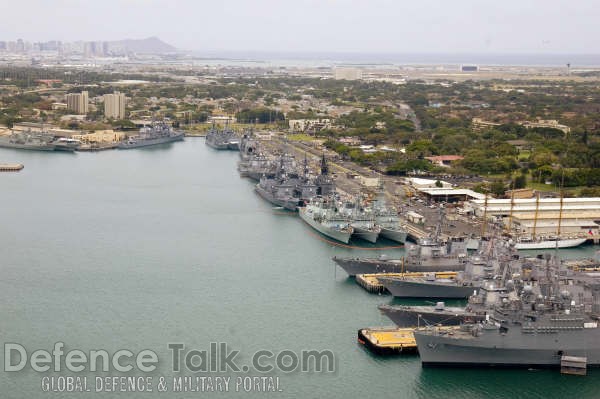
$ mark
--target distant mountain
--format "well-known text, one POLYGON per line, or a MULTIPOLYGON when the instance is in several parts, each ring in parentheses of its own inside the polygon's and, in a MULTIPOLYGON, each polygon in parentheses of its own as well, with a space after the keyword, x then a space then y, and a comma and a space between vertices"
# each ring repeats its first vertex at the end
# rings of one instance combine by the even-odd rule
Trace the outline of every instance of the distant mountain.
POLYGON ((155 36, 143 39, 128 39, 110 42, 111 48, 120 48, 130 52, 150 54, 171 53, 177 51, 177 48, 164 42, 155 36))

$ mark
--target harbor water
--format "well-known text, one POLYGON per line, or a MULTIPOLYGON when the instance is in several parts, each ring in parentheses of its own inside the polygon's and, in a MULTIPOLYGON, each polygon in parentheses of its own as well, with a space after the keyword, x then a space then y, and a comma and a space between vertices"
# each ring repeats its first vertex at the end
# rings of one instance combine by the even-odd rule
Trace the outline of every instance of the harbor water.
MULTIPOLYGON (((128 349, 135 353, 147 348, 156 352, 161 362, 151 376, 174 376, 168 343, 182 343, 189 349, 207 350, 211 342, 225 343, 240 354, 242 362, 259 350, 281 351, 330 350, 335 354, 335 372, 274 372, 269 375, 280 377, 278 393, 246 392, 212 393, 54 393, 42 391, 43 376, 78 375, 69 371, 37 373, 29 369, 0 373, 0 398, 153 397, 193 398, 198 396, 370 398, 504 398, 599 397, 600 371, 590 370, 587 377, 564 376, 555 370, 422 369, 417 356, 381 358, 368 353, 356 341, 358 328, 392 324, 376 310, 380 303, 407 303, 367 293, 332 264, 331 256, 377 256, 384 251, 366 251, 333 246, 321 239, 294 214, 276 209, 255 194, 252 182, 237 175, 238 153, 212 151, 201 138, 187 138, 185 142, 138 150, 89 153, 49 153, 0 149, 0 162, 25 164, 21 172, 0 174, 0 335, 3 343, 18 343, 31 352, 39 348, 51 351, 56 342, 65 342, 65 350, 128 349)), ((594 255, 593 246, 560 252, 570 257, 594 255)), ((130 375, 86 372, 92 385, 95 375, 130 375)), ((403 249, 385 251, 389 256, 402 256, 403 249)))

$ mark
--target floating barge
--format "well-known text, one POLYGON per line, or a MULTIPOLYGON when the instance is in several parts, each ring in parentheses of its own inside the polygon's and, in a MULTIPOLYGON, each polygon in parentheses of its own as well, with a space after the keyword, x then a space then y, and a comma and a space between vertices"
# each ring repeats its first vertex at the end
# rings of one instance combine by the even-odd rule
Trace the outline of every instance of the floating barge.
MULTIPOLYGON (((370 327, 358 330, 358 336, 357 340, 359 344, 363 345, 375 354, 385 356, 403 354, 418 354, 416 341, 413 334, 417 327, 404 328, 392 327, 370 327)), ((450 331, 458 328, 457 326, 439 327, 439 328, 450 331)))
POLYGON ((369 292, 377 294, 387 293, 387 291, 383 285, 378 279, 378 277, 393 277, 397 278, 410 277, 423 277, 426 275, 435 275, 436 278, 452 279, 456 277, 457 272, 453 271, 446 271, 442 272, 434 272, 428 273, 418 272, 396 273, 361 274, 356 276, 356 283, 369 292))
POLYGON ((22 164, 0 164, 0 172, 16 172, 22 170, 24 167, 24 165, 22 164))
POLYGON ((392 355, 404 353, 414 354, 417 353, 417 348, 416 341, 413 334, 414 328, 382 327, 373 327, 358 330, 358 343, 364 346, 374 353, 380 355, 392 355))

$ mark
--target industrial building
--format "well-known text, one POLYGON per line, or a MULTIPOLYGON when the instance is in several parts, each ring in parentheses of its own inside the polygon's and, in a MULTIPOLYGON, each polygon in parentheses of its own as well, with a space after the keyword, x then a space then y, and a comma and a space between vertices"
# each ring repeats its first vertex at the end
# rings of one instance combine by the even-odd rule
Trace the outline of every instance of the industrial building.
POLYGON ((506 228, 519 234, 532 235, 538 235, 543 234, 547 235, 578 236, 597 235, 600 227, 600 197, 590 198, 562 198, 498 199, 479 199, 468 201, 464 206, 465 211, 476 216, 502 220, 506 228))
POLYGON ((333 71, 334 79, 339 80, 362 80, 362 71, 360 68, 340 67, 336 67, 333 71))

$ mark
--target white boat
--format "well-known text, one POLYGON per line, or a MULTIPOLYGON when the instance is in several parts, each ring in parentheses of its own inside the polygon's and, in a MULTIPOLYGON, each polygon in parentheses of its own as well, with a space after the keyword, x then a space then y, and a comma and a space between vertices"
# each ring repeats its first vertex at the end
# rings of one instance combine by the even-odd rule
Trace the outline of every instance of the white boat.
POLYGON ((576 247, 586 242, 588 240, 585 238, 559 239, 554 238, 548 239, 535 240, 528 238, 520 238, 515 244, 515 248, 519 250, 529 250, 546 249, 565 248, 569 248, 576 247))

